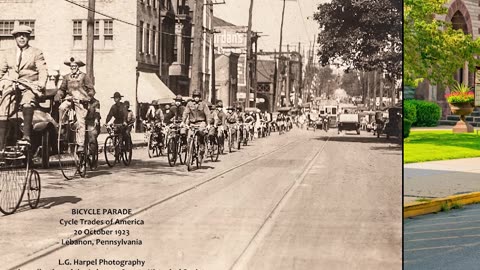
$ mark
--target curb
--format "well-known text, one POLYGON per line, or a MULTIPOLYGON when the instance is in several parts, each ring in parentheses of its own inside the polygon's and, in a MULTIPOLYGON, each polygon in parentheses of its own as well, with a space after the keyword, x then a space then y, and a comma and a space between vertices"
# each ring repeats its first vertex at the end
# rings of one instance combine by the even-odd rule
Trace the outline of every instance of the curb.
POLYGON ((434 199, 427 202, 413 202, 405 204, 403 208, 403 217, 407 218, 433 213, 440 212, 442 208, 442 205, 447 204, 449 208, 454 203, 459 203, 463 205, 471 204, 480 202, 480 192, 473 192, 471 193, 448 196, 449 197, 434 199))

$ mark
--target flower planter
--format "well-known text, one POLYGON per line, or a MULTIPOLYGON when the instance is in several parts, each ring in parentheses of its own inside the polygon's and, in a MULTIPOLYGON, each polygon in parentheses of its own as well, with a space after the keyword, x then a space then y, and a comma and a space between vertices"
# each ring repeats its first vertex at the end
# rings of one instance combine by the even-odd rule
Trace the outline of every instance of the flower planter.
POLYGON ((460 119, 453 128, 453 133, 473 133, 474 131, 474 127, 465 121, 465 116, 466 116, 472 113, 474 109, 474 107, 472 103, 449 103, 450 108, 453 114, 461 116, 460 117, 460 119))

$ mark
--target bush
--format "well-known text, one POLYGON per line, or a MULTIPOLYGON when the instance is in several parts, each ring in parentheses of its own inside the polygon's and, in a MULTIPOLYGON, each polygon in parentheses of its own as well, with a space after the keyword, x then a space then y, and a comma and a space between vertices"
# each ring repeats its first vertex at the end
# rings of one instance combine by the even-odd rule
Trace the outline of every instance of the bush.
POLYGON ((404 103, 404 118, 409 120, 413 123, 416 122, 417 118, 416 110, 415 101, 409 100, 405 100, 404 103))
POLYGON ((409 101, 415 105, 416 109, 416 121, 412 123, 413 126, 424 127, 430 127, 437 126, 439 121, 441 117, 441 109, 439 105, 433 102, 424 101, 420 100, 409 101))
POLYGON ((408 138, 409 136, 410 130, 412 125, 412 121, 411 121, 408 119, 404 118, 403 120, 404 124, 403 129, 403 134, 404 138, 408 138))

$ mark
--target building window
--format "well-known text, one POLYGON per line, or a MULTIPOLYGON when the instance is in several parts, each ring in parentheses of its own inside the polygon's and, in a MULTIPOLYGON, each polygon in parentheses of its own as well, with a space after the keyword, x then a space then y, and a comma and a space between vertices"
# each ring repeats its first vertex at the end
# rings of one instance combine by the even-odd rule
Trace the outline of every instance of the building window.
POLYGON ((144 42, 145 38, 144 33, 145 35, 144 28, 144 22, 142 21, 140 21, 140 28, 139 26, 140 30, 139 38, 140 40, 139 45, 139 49, 140 53, 144 53, 144 42))
POLYGON ((157 54, 157 39, 156 41, 157 33, 156 26, 153 26, 152 35, 152 53, 155 57, 157 54))
POLYGON ((104 43, 105 41, 104 47, 107 48, 112 48, 113 46, 113 20, 104 20, 104 43))
POLYGON ((100 20, 95 20, 94 29, 94 40, 99 40, 100 32, 100 20))
POLYGON ((144 46, 145 44, 145 48, 144 50, 146 54, 150 54, 150 24, 146 24, 146 28, 145 30, 146 34, 145 37, 145 41, 144 46))
POLYGON ((7 48, 11 46, 13 42, 14 39, 12 35, 11 34, 12 29, 13 31, 14 25, 14 21, 4 21, 0 20, 0 49, 3 48, 7 48))
POLYGON ((267 83, 259 83, 258 86, 258 92, 270 92, 270 85, 267 83))
POLYGON ((173 61, 175 62, 177 61, 177 57, 178 49, 179 44, 177 44, 177 37, 175 36, 174 35, 173 42, 174 40, 173 45, 173 61))
POLYGON ((82 46, 82 38, 83 40, 82 31, 82 21, 80 20, 77 20, 73 21, 73 48, 81 48, 82 46))

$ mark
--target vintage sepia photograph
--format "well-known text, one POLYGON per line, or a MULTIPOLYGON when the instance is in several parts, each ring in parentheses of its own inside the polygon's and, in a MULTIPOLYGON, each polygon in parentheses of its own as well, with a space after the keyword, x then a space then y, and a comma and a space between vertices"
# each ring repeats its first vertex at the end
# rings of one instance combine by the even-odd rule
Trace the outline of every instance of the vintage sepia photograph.
POLYGON ((404 159, 404 269, 478 269, 479 226, 478 228, 480 193, 478 162, 480 161, 479 126, 480 112, 478 108, 480 104, 480 41, 478 37, 480 33, 480 24, 479 1, 465 0, 404 0, 404 7, 404 159))
MULTIPOLYGON (((195 270, 388 269, 402 269, 405 243, 407 260, 417 261, 418 238, 417 221, 402 218, 402 189, 414 203, 450 194, 460 188, 422 191, 423 187, 437 186, 429 179, 421 187, 402 182, 404 142, 409 149, 407 174, 422 178, 431 171, 418 172, 426 159, 417 160, 422 136, 423 115, 444 111, 445 120, 436 119, 439 128, 459 120, 453 131, 474 131, 475 115, 449 113, 440 85, 463 88, 473 86, 475 71, 466 69, 478 61, 469 53, 478 46, 465 36, 462 49, 452 65, 423 58, 423 50, 430 52, 427 41, 417 38, 418 22, 436 23, 420 13, 431 8, 432 14, 439 14, 438 1, 362 0, 0 0, 0 270, 195 270), (410 42, 411 57, 405 57, 409 87, 403 87, 403 38, 410 42), (407 116, 404 120, 404 89, 409 93, 407 116), (442 64, 446 67, 438 75, 430 70, 442 64), (403 18, 409 18, 408 33, 403 31, 403 18), (455 75, 456 84, 446 79, 445 74, 455 75), (402 228, 406 228, 404 243, 402 228)), ((455 0, 446 19, 470 35, 476 9, 455 0)), ((463 33, 450 29, 445 32, 445 60, 463 33)), ((424 135, 431 140, 449 141, 460 135, 434 129, 424 135)), ((469 137, 457 137, 461 149, 469 137)), ((423 263, 414 269, 438 269, 423 263)), ((461 150, 444 152, 451 157, 461 150)), ((455 109, 465 113, 464 106, 455 109)))

